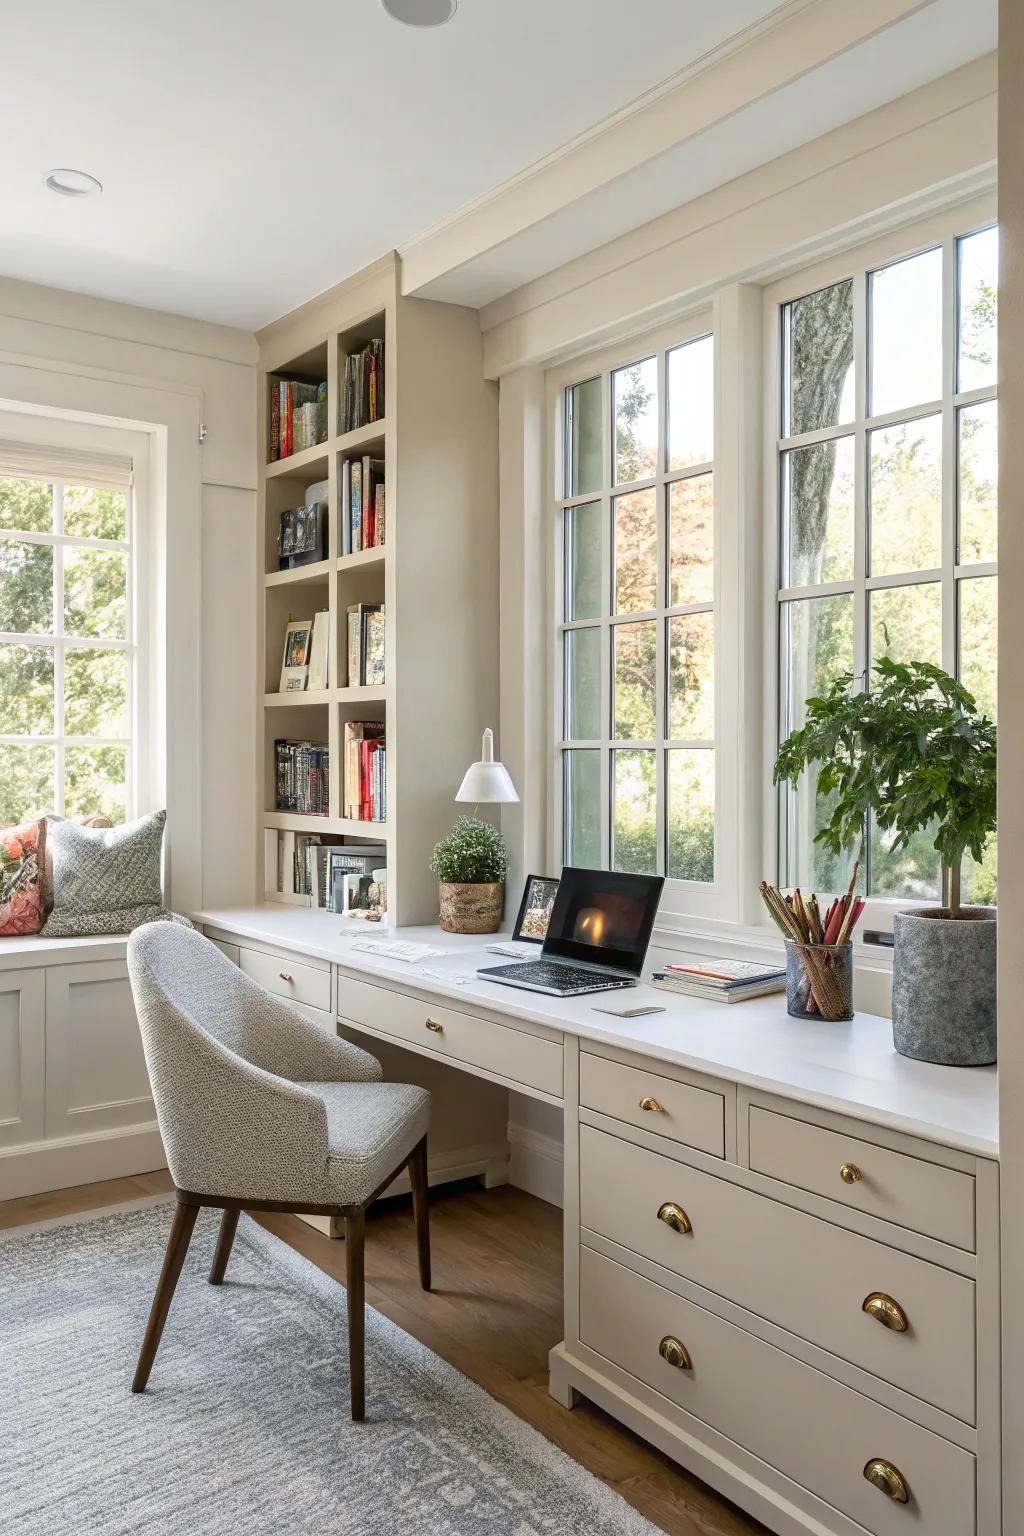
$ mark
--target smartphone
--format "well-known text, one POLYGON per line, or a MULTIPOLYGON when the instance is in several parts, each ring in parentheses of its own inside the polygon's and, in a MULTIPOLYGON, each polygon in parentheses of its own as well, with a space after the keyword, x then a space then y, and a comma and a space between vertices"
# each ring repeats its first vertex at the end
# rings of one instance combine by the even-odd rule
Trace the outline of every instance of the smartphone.
POLYGON ((594 1010, 618 1017, 633 1018, 660 1013, 666 1011, 663 1006, 653 1005, 620 1008, 592 1005, 594 1010))

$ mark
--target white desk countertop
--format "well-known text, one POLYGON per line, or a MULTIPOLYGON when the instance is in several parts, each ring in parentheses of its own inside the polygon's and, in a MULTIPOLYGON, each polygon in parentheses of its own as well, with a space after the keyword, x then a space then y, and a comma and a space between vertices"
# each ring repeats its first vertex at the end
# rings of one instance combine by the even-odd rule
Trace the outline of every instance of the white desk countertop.
POLYGON ((518 1018, 773 1093, 987 1157, 998 1158, 997 1068, 948 1068, 905 1059, 893 1050, 890 1020, 861 1012, 848 1025, 794 1020, 787 1015, 782 993, 731 1005, 677 997, 643 984, 626 992, 563 1000, 510 988, 476 977, 476 967, 504 963, 484 947, 497 940, 447 934, 437 927, 380 930, 318 910, 269 904, 251 908, 207 910, 192 914, 195 921, 222 931, 333 962, 358 978, 392 984, 429 997, 444 998, 456 1008, 518 1018), (352 939, 404 940, 431 945, 445 953, 411 964, 352 948, 352 939), (596 1012, 594 1005, 621 1006, 663 1005, 665 1012, 630 1020, 596 1012))

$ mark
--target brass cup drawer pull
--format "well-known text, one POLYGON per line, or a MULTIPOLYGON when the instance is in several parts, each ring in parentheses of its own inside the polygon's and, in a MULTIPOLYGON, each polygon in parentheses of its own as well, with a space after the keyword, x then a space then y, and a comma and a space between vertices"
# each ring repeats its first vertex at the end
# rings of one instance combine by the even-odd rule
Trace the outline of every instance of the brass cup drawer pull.
POLYGON ((677 1232, 687 1234, 692 1232, 692 1224, 685 1210, 678 1204, 674 1202, 665 1202, 659 1208, 657 1215, 659 1220, 663 1222, 677 1232))
POLYGON ((840 1166, 839 1173, 841 1180, 848 1185, 852 1185, 860 1181, 862 1176, 861 1171, 855 1164, 846 1162, 840 1166))
POLYGON ((659 1355, 670 1365, 681 1370, 692 1370, 692 1359, 684 1344, 673 1336, 664 1336, 659 1345, 659 1355))
POLYGON ((639 1107, 641 1111, 665 1114, 666 1112, 665 1107, 654 1097, 646 1096, 639 1101, 639 1107))
POLYGON ((884 1493, 894 1502, 906 1504, 910 1501, 910 1492, 906 1481, 903 1476, 893 1464, 883 1459, 871 1459, 864 1467, 863 1476, 872 1485, 884 1493))
POLYGON ((288 983, 293 984, 294 980, 293 975, 279 971, 279 979, 288 983))
POLYGON ((439 1023, 429 1018, 425 1022, 426 1028, 430 1031, 439 1035, 443 1034, 443 1026, 439 1023))
POLYGON ((874 1292, 867 1296, 862 1305, 862 1310, 886 1328, 895 1332, 902 1333, 908 1331, 909 1323, 907 1315, 901 1306, 891 1297, 884 1293, 874 1292))

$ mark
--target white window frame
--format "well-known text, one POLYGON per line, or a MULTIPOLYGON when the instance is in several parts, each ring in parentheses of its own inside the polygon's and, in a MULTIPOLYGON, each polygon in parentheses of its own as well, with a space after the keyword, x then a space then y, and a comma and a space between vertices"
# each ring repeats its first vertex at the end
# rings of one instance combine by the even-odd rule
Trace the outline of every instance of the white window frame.
POLYGON ((55 444, 53 473, 29 465, 21 478, 34 479, 53 487, 53 528, 49 533, 0 528, 0 540, 49 546, 53 549, 53 627, 49 633, 0 632, 0 642, 54 650, 54 732, 45 734, 0 734, 0 746, 40 746, 54 749, 53 811, 65 815, 65 753, 68 747, 120 747, 125 749, 125 820, 132 820, 155 799, 151 779, 153 751, 147 739, 150 708, 149 689, 142 686, 147 676, 150 626, 140 580, 148 546, 140 516, 138 488, 146 484, 149 471, 148 441, 143 434, 66 422, 42 426, 39 419, 5 412, 0 415, 1 434, 35 444, 44 455, 48 441, 55 444), (58 468, 61 448, 120 452, 134 461, 133 482, 126 487, 126 537, 121 541, 66 534, 63 525, 63 493, 66 486, 104 485, 103 480, 91 481, 87 473, 63 479, 58 468), (64 551, 76 548, 117 551, 126 555, 126 639, 80 637, 64 634, 64 551), (74 735, 64 731, 64 660, 67 649, 118 651, 125 653, 129 727, 127 736, 74 735))
POLYGON ((545 475, 550 512, 548 548, 553 579, 549 590, 548 679, 551 704, 548 767, 552 789, 548 834, 549 868, 557 871, 563 864, 564 752, 571 742, 564 735, 563 633, 576 628, 601 628, 601 736, 593 741, 571 741, 572 748, 591 747, 601 750, 602 863, 609 863, 612 814, 611 779, 611 631, 618 617, 611 614, 613 540, 611 498, 633 491, 655 487, 658 548, 659 606, 649 612, 628 614, 628 621, 655 620, 658 625, 656 656, 656 735, 653 741, 629 744, 656 750, 656 833, 659 863, 665 852, 665 752, 670 747, 714 746, 715 756, 715 873, 713 882, 667 879, 658 926, 671 927, 690 917, 736 921, 735 842, 723 824, 723 811, 735 798, 736 693, 721 686, 723 552, 731 537, 719 479, 723 421, 719 338, 713 309, 704 306, 654 330, 640 331, 613 346, 579 356, 549 371, 546 376, 547 452, 545 475), (617 369, 656 355, 658 362, 659 443, 666 442, 666 353, 710 334, 714 342, 714 459, 708 463, 668 472, 663 458, 653 476, 625 485, 612 487, 613 432, 610 375, 617 369), (705 611, 714 613, 715 742, 669 741, 663 735, 667 701, 667 623, 672 616, 705 611), (713 601, 674 607, 660 602, 667 597, 667 487, 676 481, 709 472, 715 473, 713 601), (599 618, 564 622, 564 509, 600 501, 605 535, 602 544, 602 600, 599 618), (571 387, 599 376, 602 380, 602 484, 598 491, 565 496, 565 400, 571 387))
MULTIPOLYGON (((854 595, 854 673, 866 668, 868 594, 873 590, 932 581, 941 583, 942 668, 955 674, 958 658, 957 587, 961 576, 997 576, 997 562, 961 566, 957 562, 957 432, 959 408, 996 399, 997 386, 967 391, 956 391, 957 241, 998 221, 995 199, 988 196, 971 200, 786 276, 764 289, 765 427, 764 609, 766 621, 765 795, 763 809, 766 863, 778 879, 785 879, 784 799, 772 784, 771 773, 780 738, 784 687, 781 620, 784 603, 798 593, 802 598, 850 593, 854 595), (942 538, 940 567, 905 575, 869 577, 865 565, 867 510, 866 444, 868 432, 887 425, 942 413, 942 538), (943 249, 943 385, 941 397, 924 404, 872 417, 867 416, 867 289, 869 272, 939 247, 943 249), (853 434, 855 441, 855 568, 853 580, 803 588, 780 588, 782 525, 780 457, 782 450, 853 434), (839 427, 782 438, 782 313, 785 304, 846 279, 853 279, 855 392, 854 420, 839 427)), ((931 904, 920 899, 873 896, 867 902, 860 930, 891 933, 896 911, 931 904)))

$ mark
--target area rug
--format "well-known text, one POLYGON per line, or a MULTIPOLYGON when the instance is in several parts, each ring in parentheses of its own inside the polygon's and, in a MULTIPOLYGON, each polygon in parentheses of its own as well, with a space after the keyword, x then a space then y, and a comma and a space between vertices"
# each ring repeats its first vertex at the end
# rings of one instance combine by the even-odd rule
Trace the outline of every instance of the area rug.
POLYGON ((226 1283, 217 1290, 206 1283, 217 1230, 217 1212, 201 1212, 148 1390, 136 1397, 128 1389, 170 1226, 170 1203, 162 1199, 77 1220, 0 1233, 0 1531, 15 1536, 306 1536, 656 1536, 655 1528, 618 1496, 453 1368, 383 1316, 367 1309, 367 1422, 353 1425, 348 1415, 345 1293, 343 1288, 247 1217, 241 1219, 226 1283))

